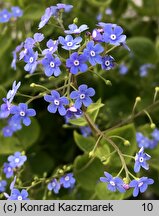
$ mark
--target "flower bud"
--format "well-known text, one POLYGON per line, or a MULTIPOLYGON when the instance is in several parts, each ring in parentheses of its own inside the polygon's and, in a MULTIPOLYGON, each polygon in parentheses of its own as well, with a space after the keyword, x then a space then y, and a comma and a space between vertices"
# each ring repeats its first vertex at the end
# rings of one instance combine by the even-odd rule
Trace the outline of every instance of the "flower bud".
POLYGON ((159 87, 155 87, 155 91, 158 92, 159 92, 159 87))
POLYGON ((89 153, 89 157, 93 157, 94 156, 94 152, 92 151, 90 152, 89 153))
POLYGON ((153 129, 157 126, 153 123, 151 123, 150 127, 153 129))
POLYGON ((73 23, 76 24, 78 23, 78 18, 76 18, 78 17, 74 18, 73 23))
POLYGON ((35 184, 34 180, 31 184, 31 186, 34 186, 35 184))
POLYGON ((35 83, 31 83, 30 86, 31 87, 35 87, 36 86, 35 83))
POLYGON ((38 176, 35 176, 34 179, 34 181, 37 181, 38 180, 38 176))
POLYGON ((111 87, 112 84, 110 80, 107 80, 105 81, 106 85, 110 85, 111 87))
POLYGON ((130 188, 129 184, 124 184, 123 187, 125 190, 129 190, 130 188))
POLYGON ((62 169, 59 169, 58 172, 59 174, 63 174, 64 173, 62 169))
POLYGON ((140 102, 141 101, 141 97, 136 97, 136 102, 140 102))
POLYGON ((130 146, 130 142, 127 140, 125 140, 124 143, 125 146, 130 146))

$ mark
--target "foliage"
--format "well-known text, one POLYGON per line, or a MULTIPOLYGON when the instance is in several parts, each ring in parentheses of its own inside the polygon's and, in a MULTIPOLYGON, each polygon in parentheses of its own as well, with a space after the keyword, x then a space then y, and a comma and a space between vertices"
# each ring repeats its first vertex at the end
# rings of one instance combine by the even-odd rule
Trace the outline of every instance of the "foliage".
MULTIPOLYGON (((0 1, 1 11, 6 8, 10 10, 12 6, 19 6, 23 11, 23 16, 16 18, 12 17, 8 22, 0 23, 0 45, 1 49, 0 56, 0 104, 4 103, 3 98, 6 98, 7 92, 11 89, 14 81, 21 81, 21 86, 17 89, 13 105, 17 106, 21 103, 26 103, 29 109, 36 109, 36 116, 28 116, 32 120, 30 125, 23 125, 21 130, 15 131, 11 137, 4 137, 4 129, 9 118, 1 118, 1 106, 0 113, 0 165, 1 169, 0 180, 5 179, 7 183, 6 190, 9 194, 9 186, 13 179, 13 175, 7 179, 4 170, 4 163, 7 162, 9 156, 17 152, 27 156, 27 160, 22 167, 14 167, 13 171, 16 178, 15 186, 17 189, 26 188, 29 194, 29 199, 131 199, 134 193, 131 188, 124 193, 110 191, 107 187, 109 182, 100 181, 100 177, 104 176, 104 172, 108 172, 114 177, 120 177, 127 186, 133 180, 145 176, 154 179, 155 183, 150 186, 147 191, 139 196, 140 199, 153 198, 159 195, 157 188, 159 169, 158 163, 159 139, 153 136, 153 131, 159 127, 158 115, 159 111, 158 105, 159 79, 158 73, 159 65, 159 25, 158 20, 159 12, 158 8, 159 0, 150 1, 144 0, 141 6, 137 5, 134 1, 125 0, 121 1, 115 0, 98 1, 94 0, 79 1, 75 0, 51 1, 37 0, 33 2, 25 0, 8 0, 0 1), (57 40, 59 36, 65 37, 64 28, 68 30, 70 23, 79 26, 86 24, 88 28, 84 29, 77 35, 71 34, 73 38, 82 37, 82 44, 79 38, 72 51, 66 43, 64 50, 60 43, 52 61, 60 69, 58 77, 53 71, 51 76, 47 76, 47 61, 43 62, 44 56, 42 51, 46 49, 46 44, 50 39, 57 40), (17 54, 16 71, 11 66, 14 49, 29 37, 33 38, 36 32, 44 34, 45 39, 33 45, 34 53, 39 52, 37 70, 26 70, 26 64, 30 64, 26 57, 19 62, 19 50, 17 54), (98 22, 113 23, 123 28, 127 40, 114 44, 111 40, 107 43, 107 36, 105 32, 105 41, 99 42, 93 38, 93 30, 98 28, 103 30, 104 26, 97 26, 98 22), (104 50, 98 52, 106 62, 105 56, 109 57, 110 68, 105 65, 99 57, 94 65, 89 58, 85 61, 85 55, 82 59, 77 73, 70 65, 73 58, 71 54, 75 52, 79 55, 84 55, 88 50, 87 44, 90 40, 95 40, 94 44, 100 44, 104 50), (149 166, 149 173, 142 166, 138 174, 134 172, 135 157, 142 145, 135 135, 139 132, 143 134, 142 138, 145 154, 149 154, 152 158, 147 162, 149 166), (41 18, 44 14, 45 8, 61 3, 73 5, 72 10, 68 13, 60 9, 57 15, 52 16, 44 28, 38 29, 41 18), (87 84, 87 90, 91 92, 86 101, 81 106, 79 102, 81 94, 79 89, 82 84, 87 84), (77 115, 73 118, 67 118, 66 114, 75 103, 82 114, 77 115), (63 110, 50 106, 56 94, 55 89, 59 94, 57 98, 58 102, 66 100, 62 103, 63 110), (50 192, 47 185, 57 178, 56 186, 50 192), (70 191, 64 181, 72 172, 73 176, 69 183, 70 191), (72 91, 78 91, 77 97, 70 96, 72 91), (127 70, 123 72, 123 64, 127 70), (125 43, 130 48, 125 49, 125 43), (64 183, 59 184, 62 178, 64 183)), ((0 192, 0 198, 5 199, 4 195, 0 192)), ((17 114, 11 113, 12 117, 17 114)), ((47 56, 47 60, 52 57, 47 56)))

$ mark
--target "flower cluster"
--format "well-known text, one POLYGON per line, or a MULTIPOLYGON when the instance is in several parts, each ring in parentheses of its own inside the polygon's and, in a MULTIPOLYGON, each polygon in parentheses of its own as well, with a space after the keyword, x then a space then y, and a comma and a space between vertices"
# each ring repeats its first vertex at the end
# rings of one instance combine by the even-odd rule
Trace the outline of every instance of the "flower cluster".
MULTIPOLYGON (((60 3, 53 6, 47 7, 38 26, 39 30, 54 19, 61 29, 62 34, 56 38, 49 38, 45 42, 45 35, 39 32, 30 37, 26 38, 21 44, 17 46, 13 52, 13 59, 11 65, 16 71, 17 61, 23 61, 24 70, 28 73, 27 77, 32 77, 36 70, 42 71, 42 79, 38 80, 48 82, 53 79, 57 81, 51 90, 47 87, 39 84, 34 86, 41 87, 44 91, 34 95, 23 95, 30 98, 26 103, 13 104, 13 100, 21 84, 20 82, 13 81, 12 89, 8 91, 6 98, 3 98, 3 103, 0 108, 0 119, 7 119, 7 124, 2 130, 4 136, 8 137, 13 135, 13 133, 21 129, 22 125, 29 126, 31 123, 31 117, 36 116, 36 111, 28 107, 29 103, 38 98, 42 98, 48 103, 47 108, 48 112, 55 114, 57 113, 65 118, 65 122, 68 123, 70 119, 85 117, 80 119, 84 126, 79 128, 83 136, 95 135, 99 136, 92 152, 95 153, 99 143, 105 136, 103 131, 100 131, 93 121, 95 121, 93 117, 88 113, 96 111, 87 109, 93 102, 92 98, 96 94, 95 89, 76 79, 78 76, 87 72, 98 76, 107 84, 106 80, 100 73, 101 70, 106 72, 112 69, 116 66, 116 61, 110 53, 115 48, 121 46, 130 51, 126 44, 126 37, 121 26, 113 23, 109 23, 99 22, 96 28, 91 32, 86 32, 84 38, 83 36, 85 31, 88 31, 89 27, 85 24, 78 26, 76 18, 66 29, 62 19, 63 12, 69 12, 73 6, 60 3), (83 124, 82 120, 88 122, 83 124), (100 70, 94 70, 95 67, 100 70)), ((125 193, 128 189, 133 188, 133 197, 138 196, 139 192, 144 193, 147 189, 148 185, 152 185, 154 180, 147 177, 136 178, 127 168, 124 157, 129 157, 135 159, 134 172, 138 173, 142 168, 148 171, 149 167, 148 161, 152 157, 145 152, 145 148, 153 148, 159 143, 159 131, 157 128, 151 133, 152 139, 147 138, 141 133, 136 134, 137 143, 140 148, 139 152, 133 157, 122 153, 115 143, 111 146, 116 146, 115 150, 119 155, 123 166, 118 175, 114 177, 107 172, 104 172, 105 177, 100 177, 100 181, 107 184, 107 189, 113 192, 125 193), (124 168, 127 177, 123 179, 119 177, 124 168)), ((48 190, 58 194, 61 188, 73 188, 76 182, 73 173, 68 173, 70 168, 51 177, 47 186, 48 190), (66 173, 63 177, 61 173, 66 173)), ((26 156, 19 152, 15 152, 14 155, 10 155, 7 162, 3 164, 3 172, 7 178, 11 178, 27 160, 26 156)), ((8 200, 28 200, 28 190, 19 191, 15 186, 16 176, 10 186, 10 195, 3 193, 8 200)), ((0 11, 0 22, 7 22, 12 18, 20 17, 23 13, 19 7, 11 7, 11 13, 6 10, 0 11)), ((149 68, 153 68, 151 64, 144 64, 140 69, 140 75, 144 77, 149 68)), ((119 66, 119 74, 125 74, 128 72, 128 68, 124 63, 119 66)), ((7 184, 5 180, 0 180, 0 193, 4 192, 7 184)), ((48 182, 45 174, 37 183, 44 183, 48 182)), ((108 8, 107 14, 109 15, 113 12, 108 8)), ((97 117, 98 111, 102 104, 100 104, 95 117, 97 117)), ((34 181, 32 183, 29 189, 34 186, 34 181)), ((102 18, 99 16, 98 21, 102 18)))
POLYGON ((92 101, 90 97, 94 96, 95 92, 96 91, 92 88, 88 88, 86 84, 85 86, 84 84, 79 86, 78 90, 73 91, 71 92, 70 97, 71 99, 75 100, 73 108, 69 108, 66 110, 65 106, 68 105, 69 105, 69 101, 66 97, 62 96, 61 98, 60 94, 57 91, 53 90, 51 91, 51 95, 46 95, 44 96, 44 100, 50 103, 47 108, 50 113, 55 113, 58 111, 61 116, 65 116, 65 114, 67 119, 69 116, 72 117, 73 113, 76 114, 74 113, 80 112, 80 116, 81 114, 80 108, 81 108, 83 104, 86 108, 87 107, 92 103, 92 101), (71 114, 72 112, 72 115, 69 114, 71 114))
POLYGON ((122 75, 124 75, 128 73, 128 68, 125 63, 123 63, 119 65, 119 73, 122 75))
POLYGON ((58 194, 61 187, 61 186, 65 188, 73 188, 74 185, 76 181, 75 178, 74 178, 72 173, 67 173, 67 174, 63 176, 58 180, 55 178, 48 184, 48 190, 53 191, 54 191, 55 194, 58 194))
MULTIPOLYGON (((105 12, 106 15, 111 16, 113 12, 111 8, 106 8, 104 12, 105 12)), ((101 21, 103 17, 103 15, 104 14, 100 13, 96 16, 97 21, 101 21)))
POLYGON ((0 193, 4 192, 6 189, 7 182, 4 180, 0 180, 0 193))
POLYGON ((124 183, 122 179, 118 177, 114 177, 110 174, 108 172, 104 172, 105 177, 100 177, 100 181, 108 184, 107 185, 108 190, 115 192, 117 190, 122 193, 126 192, 125 191, 124 186, 123 188, 124 183))
POLYGON ((51 17, 57 18, 59 14, 60 13, 64 11, 65 12, 69 12, 73 7, 72 5, 68 5, 60 3, 55 6, 48 7, 45 11, 44 15, 41 18, 41 20, 39 24, 39 29, 43 28, 49 21, 51 17))
POLYGON ((7 178, 11 178, 13 176, 14 172, 14 170, 21 167, 27 159, 27 157, 19 152, 15 152, 14 155, 9 156, 8 158, 8 162, 5 162, 3 166, 3 172, 5 173, 6 177, 7 178))
MULTIPOLYGON (((84 24, 79 27, 74 23, 69 25, 67 30, 62 29, 66 35, 66 37, 60 36, 54 40, 50 39, 46 42, 47 49, 42 50, 40 46, 40 42, 44 39, 44 35, 40 33, 34 34, 33 38, 27 38, 21 45, 17 46, 13 52, 13 56, 12 67, 16 70, 17 52, 20 56, 20 60, 23 59, 26 64, 24 67, 24 70, 32 74, 36 69, 38 65, 42 65, 45 75, 49 77, 53 75, 56 77, 61 74, 61 69, 62 65, 68 69, 70 73, 75 74, 88 71, 89 67, 88 62, 91 66, 95 66, 96 64, 100 64, 103 70, 109 70, 115 67, 115 59, 104 51, 105 44, 117 46, 126 44, 126 35, 123 35, 123 28, 115 24, 108 23, 104 23, 100 22, 98 29, 94 29, 92 34, 86 34, 87 38, 84 42, 80 35, 82 32, 87 30, 88 26, 84 24), (69 51, 69 57, 66 61, 62 61, 61 63, 58 46, 61 45, 62 49, 69 51), (70 53, 70 51, 78 50, 77 52, 70 53), (75 37, 71 35, 75 35, 75 37)), ((60 22, 59 14, 63 12, 69 12, 73 6, 69 5, 61 4, 57 4, 57 6, 52 6, 46 9, 45 13, 42 17, 39 26, 40 29, 49 21, 52 16, 60 22)))
POLYGON ((100 180, 102 182, 107 183, 107 189, 113 192, 119 191, 121 193, 127 192, 125 191, 131 188, 134 188, 133 195, 135 197, 137 197, 139 193, 139 192, 143 193, 147 190, 148 186, 148 185, 152 185, 154 182, 154 180, 150 178, 146 177, 141 177, 140 179, 136 179, 132 180, 129 184, 125 184, 123 180, 122 179, 118 177, 114 177, 110 174, 106 172, 104 172, 105 177, 101 177, 100 180))
POLYGON ((148 63, 146 64, 141 65, 139 69, 139 73, 141 77, 145 77, 148 73, 148 69, 152 69, 156 66, 155 65, 148 63))
POLYGON ((149 166, 146 161, 150 159, 152 157, 146 153, 144 153, 144 148, 142 147, 136 155, 135 157, 135 161, 134 170, 136 173, 139 172, 141 167, 142 167, 147 170, 149 169, 149 166))
POLYGON ((151 139, 145 136, 140 132, 137 132, 136 135, 136 140, 139 148, 144 147, 144 148, 153 149, 158 145, 159 139, 159 131, 156 127, 151 134, 152 139, 151 137, 151 139))
POLYGON ((21 84, 19 81, 17 85, 15 80, 12 86, 12 90, 9 90, 6 97, 7 98, 3 98, 3 103, 0 108, 0 118, 7 119, 8 121, 8 125, 4 127, 2 131, 4 136, 7 137, 12 136, 13 133, 21 129, 22 127, 22 122, 25 126, 29 126, 31 123, 30 117, 37 115, 34 109, 29 109, 27 104, 25 103, 21 103, 18 105, 13 105, 13 100, 21 84), (8 117, 11 115, 12 115, 10 118, 8 117))
POLYGON ((23 15, 23 11, 17 6, 13 6, 12 8, 11 6, 11 11, 6 10, 8 9, 2 9, 4 10, 0 11, 0 23, 4 23, 8 22, 12 19, 17 19, 17 18, 22 16, 23 15))
POLYGON ((10 185, 10 189, 11 191, 10 195, 6 193, 4 193, 4 196, 9 200, 29 200, 28 198, 28 194, 27 190, 23 189, 20 191, 14 187, 16 180, 16 176, 15 176, 13 181, 10 185))
MULTIPOLYGON (((131 188, 134 188, 133 195, 134 197, 138 196, 139 192, 143 193, 144 192, 147 190, 148 185, 150 185, 154 183, 154 180, 150 178, 146 177, 136 178, 133 180, 128 184, 129 180, 130 179, 125 179, 125 183, 121 178, 117 177, 114 177, 110 174, 108 172, 104 172, 105 177, 101 177, 100 180, 102 182, 107 183, 107 189, 114 192, 119 191, 120 193, 124 193, 127 190, 131 188)), ((144 152, 144 148, 142 147, 136 155, 135 157, 134 172, 137 173, 139 172, 141 167, 147 170, 149 169, 149 165, 147 163, 147 159, 148 161, 151 157, 151 156, 144 152)))

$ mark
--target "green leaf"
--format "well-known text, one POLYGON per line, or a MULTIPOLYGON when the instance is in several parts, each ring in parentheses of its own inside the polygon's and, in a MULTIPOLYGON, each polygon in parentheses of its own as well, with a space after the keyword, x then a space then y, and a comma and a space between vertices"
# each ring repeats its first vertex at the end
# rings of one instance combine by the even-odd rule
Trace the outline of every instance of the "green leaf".
MULTIPOLYGON (((150 135, 153 131, 153 130, 150 126, 150 124, 145 124, 143 125, 137 128, 139 129, 136 131, 143 133, 143 135, 149 137, 150 139, 150 135)), ((151 138, 152 138, 152 137, 151 136, 151 138)))
POLYGON ((26 127, 27 126, 23 126, 22 130, 18 131, 16 134, 16 135, 20 141, 21 145, 25 148, 23 149, 27 149, 36 142, 40 134, 40 128, 38 122, 35 118, 32 118, 31 121, 32 121, 30 126, 26 127))
POLYGON ((104 105, 105 104, 101 103, 101 99, 100 98, 97 102, 93 103, 88 107, 87 112, 88 114, 92 114, 91 113, 98 110, 98 112, 100 108, 104 106, 104 105))
MULTIPOLYGON (((130 143, 130 145, 124 145, 124 141, 118 138, 111 138, 118 147, 122 153, 123 154, 125 154, 133 156, 134 154, 137 150, 136 136, 136 132, 135 128, 133 124, 128 124, 128 125, 114 129, 110 131, 105 135, 108 137, 115 136, 119 136, 129 141, 130 143)), ((114 155, 110 159, 111 164, 118 166, 121 166, 121 163, 118 155, 117 152, 115 158, 114 155)), ((128 165, 130 163, 132 159, 128 157, 125 157, 125 160, 128 165)), ((111 144, 108 145, 111 146, 111 144)), ((113 147, 112 149, 114 150, 113 147)))
POLYGON ((94 155, 100 159, 104 164, 107 164, 109 162, 109 158, 107 157, 110 153, 110 150, 108 145, 107 144, 104 139, 103 139, 100 144, 96 149, 94 153, 94 155))
POLYGON ((95 190, 97 197, 101 200, 119 200, 123 199, 123 196, 125 196, 121 193, 117 191, 118 192, 113 192, 108 190, 107 188, 107 184, 105 183, 100 182, 100 183, 97 184, 95 188, 95 190))
POLYGON ((4 137, 1 132, 0 134, 0 154, 11 154, 17 151, 21 151, 26 150, 37 141, 38 137, 39 137, 40 131, 39 125, 36 119, 32 119, 32 121, 31 125, 27 127, 23 126, 23 128, 19 131, 12 135, 14 136, 10 137, 4 137))
POLYGON ((87 190, 94 190, 95 186, 97 183, 100 177, 103 175, 104 171, 104 167, 98 158, 90 159, 87 154, 82 156, 78 156, 75 160, 74 165, 74 174, 77 181, 80 185, 83 188, 87 190))
POLYGON ((158 60, 157 56, 157 52, 155 46, 151 40, 145 37, 134 37, 127 40, 127 44, 130 48, 133 53, 135 58, 140 59, 141 62, 142 60, 142 63, 156 63, 157 59, 158 60))
MULTIPOLYGON (((87 109, 86 114, 88 114, 93 121, 94 122, 95 122, 99 112, 100 108, 104 106, 105 105, 101 103, 101 99, 100 99, 96 102, 91 104, 87 109)), ((84 117, 79 117, 81 118, 73 119, 69 120, 70 123, 78 126, 84 126, 88 125, 88 124, 84 117)))
POLYGON ((34 4, 27 5, 29 6, 25 8, 24 14, 22 18, 22 19, 27 20, 27 19, 30 20, 40 20, 41 16, 43 15, 45 11, 45 7, 42 5, 41 4, 39 8, 39 4, 32 3, 34 4))
MULTIPOLYGON (((6 34, 0 37, 0 45, 1 49, 0 53, 0 57, 4 56, 3 55, 8 49, 12 43, 12 41, 11 36, 6 36, 8 33, 6 33, 6 34)), ((10 35, 10 33, 8 34, 10 35)))
POLYGON ((80 187, 78 187, 77 190, 78 191, 74 194, 73 199, 76 200, 89 200, 93 198, 94 200, 94 190, 90 191, 84 189, 80 187))
POLYGON ((80 134, 75 131, 74 132, 74 139, 78 147, 85 152, 88 153, 91 151, 92 151, 93 148, 96 142, 94 138, 90 136, 91 137, 84 137, 80 134))
POLYGON ((77 126, 84 126, 88 125, 87 121, 83 118, 85 117, 79 117, 81 118, 74 119, 70 119, 69 122, 70 123, 77 126))
MULTIPOLYGON (((80 134, 75 131, 74 132, 74 139, 78 147, 86 153, 90 153, 93 149, 96 143, 96 141, 93 137, 89 136, 91 137, 84 137, 80 134)), ((108 145, 106 144, 104 138, 98 145, 98 146, 95 150, 93 154, 94 156, 99 158, 102 161, 106 163, 107 161, 106 159, 109 154, 110 154, 110 150, 108 145)))
POLYGON ((143 0, 143 5, 142 7, 138 7, 135 5, 133 5, 134 7, 140 15, 145 16, 150 16, 151 18, 155 16, 158 16, 159 14, 159 9, 158 4, 159 6, 159 0, 152 0, 154 1, 147 0, 143 0))
POLYGON ((3 86, 0 85, 0 104, 2 104, 2 98, 6 97, 7 92, 6 91, 3 86))
POLYGON ((52 169, 54 165, 54 161, 52 157, 48 154, 45 152, 39 151, 41 152, 36 152, 30 159, 29 161, 31 169, 35 176, 35 174, 41 175, 45 172, 50 172, 52 169), (41 160, 43 160, 42 164, 41 161, 41 160), (40 167, 39 165, 40 163, 40 167))
POLYGON ((11 154, 17 151, 21 151, 22 150, 22 146, 19 140, 15 137, 4 137, 0 132, 0 154, 3 155, 7 154, 11 154))
POLYGON ((100 99, 96 102, 91 104, 88 108, 86 112, 90 117, 93 121, 94 122, 95 122, 99 112, 100 108, 104 106, 104 105, 105 104, 101 103, 101 99, 100 99))

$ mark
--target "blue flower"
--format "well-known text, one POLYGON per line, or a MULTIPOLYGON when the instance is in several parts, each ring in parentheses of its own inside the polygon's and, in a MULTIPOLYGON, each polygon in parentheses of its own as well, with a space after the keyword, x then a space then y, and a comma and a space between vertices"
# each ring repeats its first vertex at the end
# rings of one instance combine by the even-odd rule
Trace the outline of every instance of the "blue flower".
POLYGON ((86 137, 90 136, 92 132, 90 127, 88 126, 81 126, 80 129, 81 133, 83 137, 86 137))
POLYGON ((44 35, 40 33, 35 33, 33 37, 34 39, 34 43, 36 43, 40 42, 44 40, 44 35))
POLYGON ((87 107, 92 103, 92 99, 90 97, 94 96, 95 94, 95 90, 92 88, 88 88, 88 86, 84 84, 83 84, 81 85, 80 85, 77 91, 72 91, 70 95, 70 98, 75 100, 75 105, 74 103, 75 108, 79 109, 82 107, 82 103, 85 107, 87 107))
POLYGON ((158 141, 154 139, 155 140, 150 140, 149 145, 149 149, 153 149, 158 145, 158 141))
POLYGON ((126 192, 125 191, 124 186, 123 188, 124 183, 123 180, 118 177, 114 177, 110 174, 108 172, 104 172, 105 177, 100 177, 100 181, 106 183, 107 183, 107 189, 113 192, 117 192, 115 191, 117 190, 122 193, 126 192))
POLYGON ((53 54, 58 48, 58 40, 53 41, 51 38, 47 43, 46 46, 47 44, 48 49, 43 50, 42 53, 44 55, 49 54, 53 54))
POLYGON ((28 192, 25 190, 24 189, 20 192, 18 189, 14 188, 14 187, 16 180, 16 176, 15 176, 13 181, 12 181, 10 185, 11 195, 8 194, 4 192, 4 196, 9 200, 30 200, 26 197, 28 197, 28 192))
POLYGON ((7 182, 4 180, 0 180, 0 193, 4 192, 6 189, 7 182))
POLYGON ((10 110, 12 105, 11 102, 13 101, 14 97, 15 96, 17 91, 19 88, 21 84, 21 82, 18 82, 16 85, 16 81, 14 81, 12 86, 12 90, 9 90, 7 94, 7 98, 3 98, 3 102, 5 102, 1 105, 0 110, 0 118, 7 118, 10 114, 10 110))
POLYGON ((13 167, 8 163, 4 163, 3 168, 3 169, 4 174, 5 172, 6 178, 11 178, 13 175, 13 167))
POLYGON ((21 129, 22 127, 19 121, 14 121, 11 119, 9 119, 8 124, 7 126, 2 129, 2 134, 3 132, 4 137, 10 137, 14 134, 13 133, 21 129))
POLYGON ((119 66, 119 72, 122 76, 123 75, 127 74, 128 70, 128 68, 124 63, 120 65, 119 66))
POLYGON ((5 23, 9 21, 11 17, 11 13, 9 13, 7 9, 3 9, 0 13, 0 23, 5 23))
POLYGON ((41 60, 43 67, 44 65, 44 71, 47 77, 48 75, 48 77, 54 75, 55 77, 59 76, 61 72, 59 67, 61 64, 61 62, 59 58, 58 57, 54 57, 50 54, 47 54, 43 60, 42 58, 42 62, 41 60))
POLYGON ((65 117, 66 121, 67 124, 69 120, 69 119, 73 119, 81 117, 82 113, 82 110, 75 108, 75 106, 73 105, 67 109, 65 117))
POLYGON ((105 13, 107 15, 112 15, 112 9, 110 8, 106 8, 105 13))
POLYGON ((125 43, 126 39, 126 35, 122 35, 123 31, 123 29, 119 26, 115 24, 110 24, 110 23, 108 24, 104 24, 103 27, 104 32, 103 35, 103 41, 110 44, 117 46, 121 45, 121 43, 125 43))
POLYGON ((64 106, 69 104, 69 102, 67 98, 65 97, 60 97, 60 95, 57 91, 53 90, 51 91, 51 95, 45 95, 44 98, 45 101, 50 102, 50 103, 47 108, 50 113, 56 113, 58 109, 58 111, 61 116, 64 116, 66 114, 66 110, 64 106))
POLYGON ((12 105, 11 104, 6 98, 3 98, 4 103, 1 105, 0 110, 0 119, 3 118, 7 118, 10 114, 10 110, 12 105))
POLYGON ((28 192, 24 189, 20 192, 18 189, 14 188, 11 190, 11 194, 8 198, 8 200, 29 200, 28 197, 28 192))
POLYGON ((102 58, 102 65, 101 65, 103 70, 109 70, 115 67, 115 65, 114 61, 115 61, 113 57, 112 56, 108 56, 108 55, 102 58))
POLYGON ((80 55, 79 56, 77 52, 76 52, 72 54, 71 54, 70 58, 66 60, 66 67, 69 68, 70 68, 70 72, 73 74, 77 74, 79 72, 77 71, 84 72, 88 69, 87 63, 86 65, 85 63, 87 59, 86 56, 82 54, 80 55))
POLYGON ((24 155, 23 155, 19 152, 15 152, 14 155, 12 155, 8 157, 8 161, 11 167, 14 168, 21 167, 27 159, 28 158, 24 155))
POLYGON ((28 49, 26 48, 22 50, 19 54, 19 60, 21 60, 27 55, 28 49))
POLYGON ((134 170, 137 174, 139 172, 141 167, 142 167, 147 170, 149 169, 149 166, 146 161, 150 159, 152 157, 146 153, 144 153, 144 149, 143 146, 137 154, 136 153, 135 160, 134 170))
POLYGON ((102 13, 100 13, 96 16, 96 20, 99 21, 100 21, 103 17, 102 13))
POLYGON ((53 14, 52 8, 50 7, 48 7, 45 11, 44 15, 41 17, 41 20, 39 24, 39 28, 37 29, 40 29, 46 25, 50 19, 53 14))
POLYGON ((58 180, 54 178, 48 185, 48 190, 52 191, 53 190, 55 194, 58 194, 61 187, 60 183, 57 181, 58 180))
POLYGON ((145 147, 143 148, 149 148, 151 140, 143 135, 142 133, 138 132, 136 134, 136 138, 138 145, 139 148, 145 147))
POLYGON ((74 178, 72 173, 69 173, 64 176, 60 178, 60 184, 63 185, 64 188, 72 188, 74 185, 76 181, 75 178, 74 178))
MULTIPOLYGON (((92 39, 97 42, 102 42, 102 37, 101 30, 99 29, 94 29, 92 33, 92 39)), ((103 30, 102 29, 102 31, 103 31, 103 30)))
POLYGON ((71 24, 68 26, 69 30, 67 30, 63 31, 67 34, 79 34, 84 31, 88 29, 88 26, 84 24, 79 27, 75 24, 71 24))
POLYGON ((13 131, 11 127, 9 126, 5 126, 2 130, 3 136, 6 137, 11 137, 13 135, 13 131))
POLYGON ((151 135, 155 140, 159 142, 159 129, 155 128, 157 129, 153 129, 155 130, 151 133, 151 135))
POLYGON ((57 4, 57 8, 58 10, 62 10, 62 9, 66 12, 70 12, 70 10, 74 7, 71 5, 59 3, 57 4))
POLYGON ((28 105, 24 103, 21 103, 17 106, 12 106, 10 111, 11 115, 12 113, 13 115, 11 119, 16 122, 21 122, 22 120, 22 122, 25 126, 29 126, 31 123, 30 117, 34 116, 36 115, 36 111, 33 109, 28 109, 28 105))
POLYGON ((144 137, 144 136, 141 132, 137 132, 136 135, 136 139, 137 143, 141 142, 141 141, 144 137))
POLYGON ((143 177, 138 180, 132 180, 129 185, 131 188, 134 188, 133 195, 135 197, 137 197, 139 193, 139 192, 144 193, 147 189, 149 184, 150 185, 154 183, 154 180, 150 178, 146 177, 143 177))
POLYGON ((24 48, 28 50, 28 49, 32 49, 34 46, 35 42, 33 38, 29 37, 25 39, 27 40, 24 41, 24 48))
POLYGON ((13 6, 15 7, 11 7, 11 11, 12 11, 11 15, 16 18, 19 17, 21 17, 23 15, 23 11, 17 6, 13 6))
POLYGON ((16 94, 21 84, 21 82, 18 82, 17 85, 15 80, 12 85, 12 90, 9 90, 7 94, 7 97, 6 97, 10 104, 13 100, 14 98, 14 97, 16 94))
MULTIPOLYGON (((34 45, 40 42, 44 39, 44 35, 40 33, 35 33, 32 39, 31 37, 26 38, 26 39, 22 45, 21 45, 24 49, 21 51, 19 55, 20 55, 19 59, 21 60, 22 59, 28 54, 33 55, 34 57, 34 53, 32 48, 36 46, 34 45)), ((36 51, 35 55, 37 53, 36 51)), ((17 50, 16 52, 18 52, 17 50)), ((27 61, 28 63, 28 60, 27 61)))
POLYGON ((88 62, 89 61, 91 65, 95 66, 97 63, 100 64, 102 63, 102 59, 100 55, 98 55, 104 51, 104 48, 99 44, 94 45, 94 41, 89 41, 87 44, 85 49, 84 50, 84 56, 85 54, 88 58, 88 62))
POLYGON ((27 53, 24 57, 24 62, 25 62, 27 63, 24 68, 26 72, 27 71, 31 73, 31 74, 36 70, 37 64, 38 53, 37 50, 34 54, 34 51, 31 49, 30 48, 27 52, 27 53))
POLYGON ((80 37, 76 37, 74 40, 73 37, 71 35, 67 35, 65 38, 61 36, 58 38, 58 39, 60 43, 61 45, 62 43, 62 48, 66 50, 74 50, 78 48, 79 47, 82 40, 82 38, 80 37))
POLYGON ((153 68, 154 68, 154 65, 152 64, 144 64, 140 67, 139 72, 141 77, 143 77, 147 75, 148 71, 148 69, 153 68))

